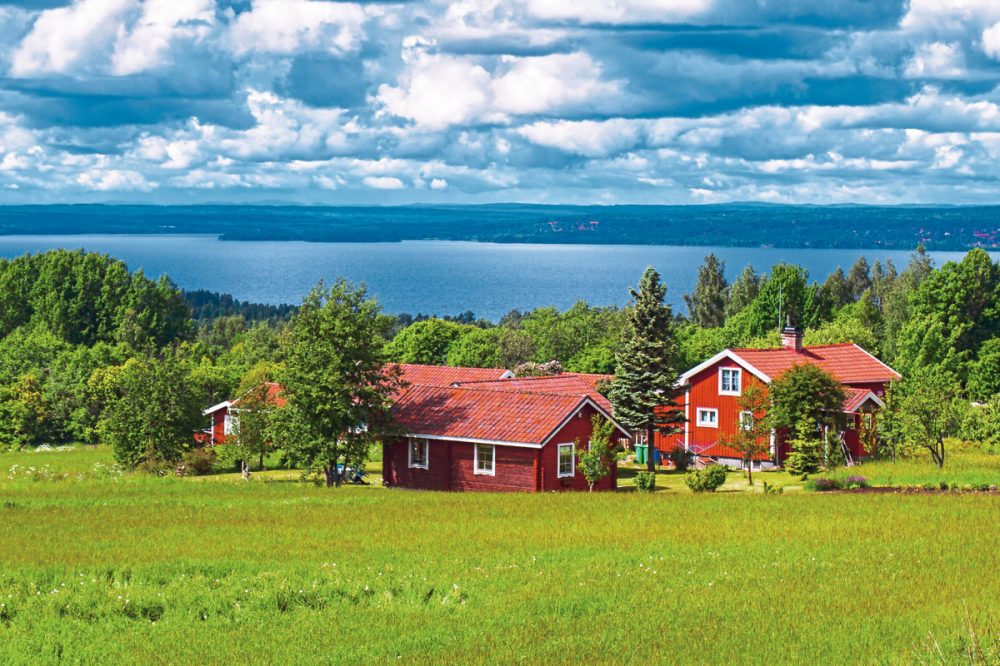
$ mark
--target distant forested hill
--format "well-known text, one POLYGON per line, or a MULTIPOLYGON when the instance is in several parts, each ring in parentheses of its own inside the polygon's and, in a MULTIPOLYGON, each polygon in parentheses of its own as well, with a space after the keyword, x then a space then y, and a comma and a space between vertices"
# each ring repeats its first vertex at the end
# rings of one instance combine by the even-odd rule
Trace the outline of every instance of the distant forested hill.
POLYGON ((965 250, 973 247, 1000 248, 1000 206, 796 206, 753 204, 685 206, 550 206, 501 204, 471 206, 334 207, 217 205, 209 206, 67 205, 0 207, 0 235, 29 234, 143 234, 204 233, 231 240, 292 240, 345 242, 389 242, 432 239, 514 243, 636 244, 909 249, 922 242, 929 250, 965 250))

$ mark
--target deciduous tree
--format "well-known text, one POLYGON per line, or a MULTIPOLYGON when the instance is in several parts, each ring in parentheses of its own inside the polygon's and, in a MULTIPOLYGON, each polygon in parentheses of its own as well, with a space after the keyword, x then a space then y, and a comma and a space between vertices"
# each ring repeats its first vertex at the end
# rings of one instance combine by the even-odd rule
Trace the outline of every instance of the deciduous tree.
POLYGON ((284 419, 298 424, 291 429, 300 435, 283 446, 293 461, 323 473, 327 486, 340 485, 344 477, 338 465, 359 467, 366 460, 371 443, 393 432, 390 410, 393 398, 402 385, 398 366, 387 365, 386 345, 381 333, 387 325, 377 303, 367 297, 363 287, 356 288, 341 279, 328 289, 321 283, 309 293, 292 322, 282 382, 291 407, 280 410, 284 419))
POLYGON ((713 252, 705 257, 703 265, 698 269, 697 280, 694 292, 683 297, 687 305, 690 320, 700 326, 707 328, 721 327, 725 322, 725 313, 729 287, 725 277, 725 264, 716 257, 713 252))

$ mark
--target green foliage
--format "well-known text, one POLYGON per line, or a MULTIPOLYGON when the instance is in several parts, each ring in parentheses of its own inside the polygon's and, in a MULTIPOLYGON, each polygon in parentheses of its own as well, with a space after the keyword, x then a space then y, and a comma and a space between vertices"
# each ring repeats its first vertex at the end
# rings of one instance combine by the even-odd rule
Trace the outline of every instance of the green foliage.
POLYGON ((684 299, 688 308, 689 318, 694 324, 706 328, 712 328, 721 327, 725 321, 727 301, 729 286, 725 278, 725 263, 720 261, 715 255, 711 253, 705 257, 704 263, 698 270, 696 285, 694 293, 685 295, 684 299))
POLYGON ((695 493, 710 492, 714 492, 725 483, 728 471, 727 468, 721 465, 710 465, 702 469, 689 472, 685 475, 685 483, 690 490, 695 493))
POLYGON ((576 446, 577 467, 583 475, 588 484, 588 490, 592 491, 595 484, 609 475, 614 461, 612 438, 615 430, 614 426, 610 421, 599 414, 594 414, 592 418, 592 433, 587 447, 576 446))
POLYGON ((608 353, 616 348, 624 326, 622 310, 612 307, 593 307, 582 301, 578 301, 569 309, 561 313, 554 308, 540 308, 527 313, 521 317, 518 326, 529 339, 534 350, 531 360, 542 362, 555 360, 576 371, 594 371, 593 368, 602 368, 607 373, 608 353))
POLYGON ((654 492, 656 485, 656 472, 647 471, 637 471, 634 482, 637 492, 654 492))
POLYGON ((862 295, 871 288, 872 284, 870 273, 870 267, 866 258, 862 254, 850 268, 846 281, 847 293, 851 301, 856 301, 860 299, 862 295))
MULTIPOLYGON (((678 380, 677 351, 673 319, 670 307, 664 304, 666 288, 661 282, 659 274, 651 267, 646 269, 640 281, 639 290, 631 290, 633 301, 626 313, 626 330, 616 358, 617 363, 615 377, 607 393, 614 407, 616 419, 633 429, 647 432, 647 442, 652 442, 654 431, 669 434, 683 431, 683 411, 678 402, 681 391, 678 380)), ((653 471, 653 456, 648 459, 648 470, 653 471)))
POLYGON ((184 453, 176 470, 178 476, 199 476, 206 475, 212 472, 218 456, 215 448, 203 447, 198 447, 184 453))
POLYGON ((101 441, 112 446, 116 461, 125 467, 134 467, 144 460, 178 461, 185 451, 191 448, 193 432, 201 421, 201 405, 187 390, 188 373, 181 361, 173 354, 166 354, 161 358, 131 358, 122 365, 96 371, 90 381, 90 389, 102 398, 104 407, 97 425, 97 430, 101 441))
POLYGON ((971 407, 966 413, 961 430, 962 438, 968 441, 974 441, 983 444, 987 451, 994 453, 1000 453, 1000 394, 996 394, 987 404, 971 407))
POLYGON ((986 340, 978 350, 977 357, 970 367, 967 386, 969 395, 973 400, 982 401, 987 401, 1000 394, 1000 335, 991 339, 986 340))
POLYGON ((893 384, 892 389, 894 395, 891 404, 893 412, 889 418, 907 445, 914 448, 921 447, 927 450, 938 467, 944 467, 946 455, 946 439, 957 434, 966 416, 968 404, 960 395, 959 381, 952 375, 934 367, 914 369, 901 381, 893 384))
POLYGON ((935 366, 962 379, 966 377, 968 370, 967 364, 974 359, 980 347, 1000 330, 1000 266, 992 262, 985 250, 977 249, 969 252, 959 263, 949 262, 929 275, 913 293, 911 299, 912 315, 900 329, 898 343, 898 364, 904 376, 923 367, 935 366))
POLYGON ((780 429, 797 430, 802 423, 810 423, 813 427, 837 429, 841 424, 842 417, 841 410, 846 396, 840 383, 829 374, 814 364, 800 364, 794 366, 780 375, 772 381, 769 391, 772 403, 771 412, 772 426, 780 429))
POLYGON ((284 420, 292 420, 291 432, 298 436, 284 440, 285 450, 292 460, 310 469, 322 471, 328 486, 341 484, 342 476, 338 471, 338 463, 358 467, 366 460, 372 442, 393 432, 390 414, 391 400, 402 384, 398 372, 386 369, 387 354, 381 333, 386 324, 376 301, 367 298, 364 288, 356 288, 341 280, 328 289, 321 284, 310 292, 292 321, 285 368, 281 382, 290 401, 289 407, 281 410, 284 420))
POLYGON ((747 265, 737 280, 730 286, 725 309, 726 320, 739 313, 752 303, 758 297, 763 280, 756 272, 752 265, 747 265))
POLYGON ((512 368, 527 361, 535 356, 535 347, 529 336, 523 331, 506 326, 499 326, 485 329, 475 328, 464 333, 448 347, 447 358, 448 365, 454 366, 500 368, 512 368))
POLYGON ((794 476, 805 476, 819 472, 822 464, 822 444, 820 436, 813 421, 808 418, 799 422, 795 430, 795 436, 788 440, 791 450, 784 462, 785 469, 794 476))
POLYGON ((464 334, 477 330, 472 326, 459 324, 441 319, 431 318, 414 323, 401 331, 386 348, 386 352, 393 361, 404 363, 443 365, 447 360, 449 346, 464 334))
POLYGON ((769 275, 762 285, 756 298, 734 318, 731 324, 737 327, 739 337, 745 339, 764 335, 781 327, 787 317, 791 317, 792 321, 807 326, 812 324, 814 317, 813 301, 815 297, 807 282, 807 272, 802 267, 786 264, 778 264, 773 267, 769 275))

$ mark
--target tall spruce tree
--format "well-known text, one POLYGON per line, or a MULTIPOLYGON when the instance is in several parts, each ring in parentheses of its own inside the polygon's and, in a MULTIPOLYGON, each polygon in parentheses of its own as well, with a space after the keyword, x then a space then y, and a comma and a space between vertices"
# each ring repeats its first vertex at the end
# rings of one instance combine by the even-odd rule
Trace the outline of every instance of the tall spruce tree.
MULTIPOLYGON (((613 405, 616 418, 633 430, 645 432, 648 444, 652 447, 655 433, 675 434, 683 431, 683 409, 678 400, 680 393, 677 366, 677 348, 674 322, 670 306, 664 303, 666 288, 655 269, 648 267, 640 280, 638 291, 630 290, 633 301, 626 312, 626 325, 621 345, 616 355, 616 373, 608 394, 613 405)), ((655 469, 651 449, 647 464, 650 471, 655 469)))
POLYGON ((725 265, 711 252, 704 260, 704 264, 699 269, 694 293, 685 295, 684 299, 687 305, 691 321, 705 328, 716 328, 725 324, 725 312, 729 287, 724 275, 725 265))

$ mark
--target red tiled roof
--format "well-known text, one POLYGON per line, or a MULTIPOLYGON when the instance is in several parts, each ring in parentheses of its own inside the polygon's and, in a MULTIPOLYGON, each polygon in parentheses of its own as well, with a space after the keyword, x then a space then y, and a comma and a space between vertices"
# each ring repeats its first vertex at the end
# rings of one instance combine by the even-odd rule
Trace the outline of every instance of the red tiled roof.
POLYGON ((497 380, 509 372, 501 368, 475 368, 412 364, 398 364, 402 371, 402 378, 406 383, 416 385, 446 387, 458 382, 483 381, 497 380))
POLYGON ((573 373, 563 373, 558 375, 526 377, 474 382, 456 382, 457 385, 470 388, 486 388, 499 391, 532 392, 557 393, 576 395, 587 395, 606 412, 610 414, 612 410, 611 402, 596 390, 595 385, 600 381, 592 378, 599 377, 602 381, 607 375, 585 375, 573 373))
POLYGON ((804 347, 799 351, 785 348, 763 349, 731 349, 732 352, 772 380, 795 365, 804 364, 814 364, 820 367, 842 383, 848 384, 853 383, 884 382, 901 379, 901 375, 853 343, 804 347))
POLYGON ((843 405, 843 411, 846 413, 852 413, 863 404, 872 392, 868 389, 850 388, 845 388, 846 396, 843 405))
POLYGON ((480 388, 427 386, 413 385, 402 394, 393 408, 393 416, 408 434, 540 445, 587 399, 585 395, 498 390, 480 388))
MULTIPOLYGON (((283 407, 288 404, 288 400, 283 394, 283 388, 279 383, 273 382, 267 382, 266 385, 267 388, 266 401, 277 407, 283 407)), ((231 406, 237 406, 241 400, 246 394, 231 402, 231 406)))

